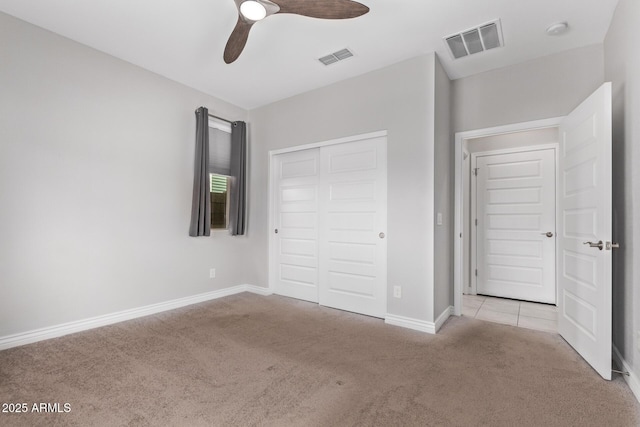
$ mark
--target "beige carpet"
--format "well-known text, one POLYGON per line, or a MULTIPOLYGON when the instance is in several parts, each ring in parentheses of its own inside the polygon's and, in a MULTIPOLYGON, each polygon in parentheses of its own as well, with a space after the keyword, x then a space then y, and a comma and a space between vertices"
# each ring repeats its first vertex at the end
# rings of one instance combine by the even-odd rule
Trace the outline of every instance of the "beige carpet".
POLYGON ((291 299, 242 294, 149 317, 0 352, 0 403, 27 403, 31 412, 33 402, 70 404, 71 412, 52 413, 0 414, 0 425, 155 426, 496 426, 637 426, 640 422, 640 407, 621 377, 605 382, 557 335, 461 318, 451 318, 436 337, 388 325, 380 320, 338 311, 291 299))

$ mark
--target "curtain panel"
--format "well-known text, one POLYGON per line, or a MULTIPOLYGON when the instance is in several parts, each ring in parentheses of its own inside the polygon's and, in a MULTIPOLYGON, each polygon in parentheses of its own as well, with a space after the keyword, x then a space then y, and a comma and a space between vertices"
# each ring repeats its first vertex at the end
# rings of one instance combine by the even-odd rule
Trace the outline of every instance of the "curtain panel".
POLYGON ((231 162, 230 167, 232 179, 231 181, 230 196, 229 219, 230 231, 232 235, 244 235, 246 226, 246 166, 247 150, 246 123, 241 121, 237 121, 232 124, 231 133, 231 162))
POLYGON ((196 112, 196 130, 195 153, 194 174, 191 217, 189 235, 194 237, 203 236, 210 236, 211 210, 210 202, 209 164, 209 138, 208 115, 208 109, 204 107, 200 107, 196 112))

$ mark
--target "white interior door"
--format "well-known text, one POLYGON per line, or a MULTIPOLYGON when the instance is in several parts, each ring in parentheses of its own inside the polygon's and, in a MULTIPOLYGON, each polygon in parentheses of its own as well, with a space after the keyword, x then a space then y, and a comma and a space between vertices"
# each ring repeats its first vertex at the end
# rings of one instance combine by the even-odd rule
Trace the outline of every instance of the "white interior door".
POLYGON ((275 197, 274 244, 272 265, 274 270, 274 292, 278 294, 318 303, 318 205, 319 155, 318 148, 294 152, 281 154, 275 157, 274 173, 275 197))
POLYGON ((477 258, 477 293, 487 295, 556 304, 555 259, 556 208, 555 149, 547 149, 478 156, 476 160, 477 258))
POLYGON ((386 236, 387 178, 386 136, 360 141, 321 147, 321 204, 323 213, 321 217, 320 266, 320 304, 340 309, 383 318, 386 313, 386 302, 387 282, 386 278, 387 254, 386 236))
POLYGON ((559 308, 558 329, 560 334, 605 379, 611 379, 611 302, 611 248, 606 244, 611 242, 612 231, 611 198, 612 183, 611 176, 611 83, 605 83, 570 114, 564 120, 560 127, 559 184, 559 210, 558 263, 559 308))

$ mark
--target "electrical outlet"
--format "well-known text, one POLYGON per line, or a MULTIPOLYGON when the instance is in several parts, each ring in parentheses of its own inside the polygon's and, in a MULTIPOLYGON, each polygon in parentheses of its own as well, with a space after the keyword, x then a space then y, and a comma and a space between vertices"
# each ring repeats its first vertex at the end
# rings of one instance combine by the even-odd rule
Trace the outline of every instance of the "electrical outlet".
POLYGON ((216 277, 216 270, 215 268, 211 268, 210 271, 210 278, 212 279, 216 277))
POLYGON ((401 286, 394 286, 393 291, 393 296, 396 298, 401 298, 401 286))

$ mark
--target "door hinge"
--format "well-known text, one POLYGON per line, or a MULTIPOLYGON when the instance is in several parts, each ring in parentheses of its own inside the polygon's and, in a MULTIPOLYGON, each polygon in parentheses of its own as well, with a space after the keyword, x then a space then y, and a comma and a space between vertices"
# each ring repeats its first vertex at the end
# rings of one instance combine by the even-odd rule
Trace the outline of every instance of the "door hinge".
POLYGON ((478 174, 478 172, 479 168, 475 168, 472 170, 472 174, 475 176, 479 175, 478 174))
POLYGON ((478 219, 475 219, 475 226, 479 225, 478 224, 478 219))
POLYGON ((478 276, 478 271, 479 270, 475 269, 475 276, 478 276))
POLYGON ((623 371, 612 369, 611 368, 611 372, 616 373, 621 375, 630 376, 630 373, 627 371, 623 371))

